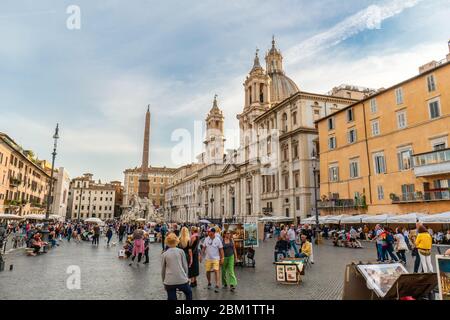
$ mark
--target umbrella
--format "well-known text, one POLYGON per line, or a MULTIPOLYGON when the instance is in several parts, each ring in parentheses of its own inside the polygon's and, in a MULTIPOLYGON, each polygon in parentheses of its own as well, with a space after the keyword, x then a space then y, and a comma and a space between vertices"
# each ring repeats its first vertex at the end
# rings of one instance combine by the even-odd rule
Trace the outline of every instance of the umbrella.
POLYGON ((89 218, 85 220, 85 222, 90 223, 92 223, 103 224, 103 221, 101 219, 97 218, 89 218))
POLYGON ((23 217, 24 219, 33 220, 43 220, 45 219, 45 215, 41 214, 27 214, 29 215, 24 215, 23 217))
POLYGON ((197 222, 204 224, 212 224, 209 220, 203 219, 201 220, 200 220, 197 222))
POLYGON ((450 211, 446 212, 445 212, 438 214, 432 214, 421 217, 420 218, 419 220, 422 222, 429 223, 442 223, 440 224, 450 223, 450 211))
POLYGON ((139 218, 134 221, 139 222, 144 222, 147 220, 143 218, 139 218))
POLYGON ((0 214, 0 219, 11 220, 20 220, 24 218, 18 215, 12 214, 0 214))

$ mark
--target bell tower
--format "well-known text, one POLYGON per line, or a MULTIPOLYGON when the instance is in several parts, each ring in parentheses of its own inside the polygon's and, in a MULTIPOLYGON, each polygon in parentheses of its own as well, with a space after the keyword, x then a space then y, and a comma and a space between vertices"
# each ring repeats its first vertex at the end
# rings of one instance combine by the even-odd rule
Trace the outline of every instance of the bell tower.
POLYGON ((206 151, 206 163, 209 164, 215 163, 219 164, 223 163, 224 149, 224 144, 225 140, 224 135, 224 119, 223 112, 219 109, 217 101, 217 96, 215 94, 212 107, 206 118, 206 138, 204 142, 206 151))
POLYGON ((261 65, 259 58, 259 50, 256 49, 253 66, 245 80, 244 84, 245 98, 243 112, 237 116, 240 128, 240 143, 241 147, 248 147, 248 146, 254 138, 252 134, 253 124, 254 120, 260 115, 269 109, 271 100, 270 93, 270 87, 271 79, 261 65))

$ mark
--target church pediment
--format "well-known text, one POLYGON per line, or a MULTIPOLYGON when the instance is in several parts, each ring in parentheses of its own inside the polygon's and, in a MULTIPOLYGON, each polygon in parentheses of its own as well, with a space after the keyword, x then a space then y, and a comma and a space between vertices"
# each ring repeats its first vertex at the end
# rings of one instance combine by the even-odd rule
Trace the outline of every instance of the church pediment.
POLYGON ((222 171, 222 174, 225 174, 237 171, 237 166, 234 164, 227 164, 222 171))

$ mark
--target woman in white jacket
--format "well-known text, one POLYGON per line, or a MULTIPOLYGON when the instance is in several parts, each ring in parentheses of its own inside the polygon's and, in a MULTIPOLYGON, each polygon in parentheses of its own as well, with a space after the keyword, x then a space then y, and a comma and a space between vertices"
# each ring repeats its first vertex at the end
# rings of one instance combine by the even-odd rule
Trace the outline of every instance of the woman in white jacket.
POLYGON ((405 252, 408 251, 408 247, 406 241, 405 242, 405 237, 399 228, 397 228, 394 236, 395 242, 395 251, 397 252, 397 256, 401 259, 399 260, 403 261, 405 265, 406 263, 406 256, 405 252))

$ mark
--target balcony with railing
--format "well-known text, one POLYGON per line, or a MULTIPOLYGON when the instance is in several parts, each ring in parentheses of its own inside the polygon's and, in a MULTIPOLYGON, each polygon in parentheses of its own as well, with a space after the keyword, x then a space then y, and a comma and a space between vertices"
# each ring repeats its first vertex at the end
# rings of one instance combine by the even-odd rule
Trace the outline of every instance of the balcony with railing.
POLYGON ((365 208, 366 206, 366 202, 364 198, 360 197, 361 198, 351 199, 338 199, 324 200, 318 201, 317 205, 318 209, 338 209, 359 208, 365 208))
POLYGON ((423 202, 446 201, 450 200, 450 189, 446 190, 438 191, 427 191, 423 192, 419 191, 415 192, 402 193, 401 195, 391 194, 390 197, 393 203, 400 203, 423 202))
POLYGON ((450 173, 450 148, 439 150, 413 155, 414 172, 417 177, 422 176, 428 176, 442 174, 450 173))

